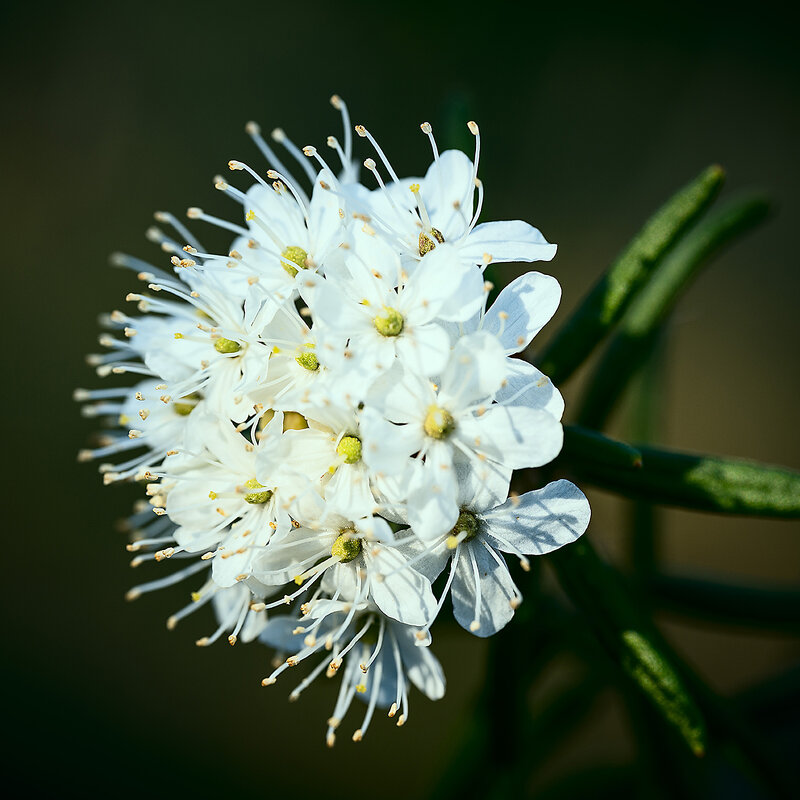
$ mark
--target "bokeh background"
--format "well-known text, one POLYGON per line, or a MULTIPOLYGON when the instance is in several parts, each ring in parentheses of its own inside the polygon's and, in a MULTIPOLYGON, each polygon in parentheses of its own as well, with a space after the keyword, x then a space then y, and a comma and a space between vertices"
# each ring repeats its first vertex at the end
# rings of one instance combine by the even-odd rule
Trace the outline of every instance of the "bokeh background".
MULTIPOLYGON (((746 14, 716 4, 510 4, 339 4, 307 3, 5 3, 0 11, 3 181, 4 363, 4 490, 2 685, 6 756, 32 792, 199 797, 220 791, 348 798, 356 791, 387 798, 424 796, 450 760, 484 674, 485 645, 459 629, 443 629, 436 644, 450 684, 445 699, 435 705, 416 694, 405 730, 377 718, 364 742, 324 748, 324 724, 334 701, 333 686, 314 687, 298 704, 287 704, 288 683, 261 690, 269 653, 258 645, 196 649, 192 643, 214 625, 202 612, 168 633, 163 620, 185 602, 182 588, 125 603, 124 590, 148 577, 131 571, 115 519, 126 514, 136 490, 103 487, 92 465, 74 463, 92 428, 70 398, 74 387, 99 382, 82 358, 96 347, 98 313, 120 306, 135 277, 106 265, 109 253, 120 249, 161 264, 165 256, 142 236, 157 208, 181 212, 191 204, 231 216, 237 211, 211 185, 231 157, 260 161, 242 126, 249 119, 284 128, 297 144, 322 144, 341 125, 327 98, 337 91, 379 140, 400 174, 423 173, 430 152, 417 124, 429 119, 441 143, 472 145, 464 123, 474 117, 482 126, 486 219, 524 218, 560 245, 557 259, 545 267, 563 283, 564 302, 551 328, 564 318, 653 209, 710 162, 720 162, 728 172, 726 195, 751 187, 765 190, 776 202, 772 220, 716 261, 691 288, 671 322, 661 443, 683 449, 749 457, 800 469, 796 429, 800 272, 797 268, 798 166, 798 63, 795 32, 776 5, 763 3, 746 14)), ((789 588, 800 581, 800 531, 795 523, 726 518, 669 510, 663 513, 665 563, 672 567, 789 588)), ((797 638, 664 613, 661 627, 681 654, 722 694, 735 695, 800 662, 797 638)), ((612 692, 600 694, 582 726, 534 777, 533 789, 590 764, 625 764, 638 756, 620 704, 612 692)), ((587 488, 594 510, 591 539, 608 558, 623 560, 625 502, 587 488)), ((568 403, 580 387, 580 376, 564 389, 568 403)), ((206 236, 221 251, 227 242, 206 236)), ((624 433, 623 416, 611 430, 624 433)))

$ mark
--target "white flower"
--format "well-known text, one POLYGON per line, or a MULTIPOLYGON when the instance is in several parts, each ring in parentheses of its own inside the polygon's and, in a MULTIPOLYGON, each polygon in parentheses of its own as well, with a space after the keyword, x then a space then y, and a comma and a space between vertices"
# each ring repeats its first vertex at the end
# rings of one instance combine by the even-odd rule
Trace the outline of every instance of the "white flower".
POLYGON ((279 584, 292 580, 302 587, 289 598, 303 594, 323 576, 322 587, 331 595, 357 604, 371 599, 387 616, 409 625, 422 625, 436 606, 429 581, 408 564, 411 556, 406 549, 394 541, 394 536, 387 522, 379 517, 349 519, 323 510, 325 506, 320 502, 318 519, 307 523, 308 527, 300 527, 261 550, 254 565, 254 575, 265 584, 279 584))
POLYGON ((328 720, 327 742, 330 747, 334 744, 336 732, 356 695, 367 703, 367 711, 361 724, 352 735, 353 741, 360 741, 366 733, 376 708, 388 709, 389 718, 397 716, 397 725, 401 726, 407 721, 409 712, 408 691, 410 682, 432 700, 440 699, 445 693, 445 679, 441 666, 429 649, 415 647, 414 630, 382 615, 379 609, 368 603, 356 604, 318 599, 308 604, 302 617, 279 617, 269 620, 261 636, 261 641, 283 653, 292 653, 289 658, 261 682, 265 686, 274 684, 281 673, 309 658, 316 657, 317 664, 292 692, 290 698, 294 700, 324 671, 329 677, 341 671, 341 683, 335 708, 328 720))
POLYGON ((544 409, 558 419, 562 416, 564 405, 561 395, 548 378, 529 362, 510 357, 525 350, 536 335, 552 317, 559 305, 561 294, 560 286, 554 278, 537 272, 527 272, 504 287, 488 310, 483 310, 469 321, 458 326, 450 326, 452 337, 457 338, 469 332, 480 330, 490 333, 498 339, 508 357, 505 362, 506 375, 494 398, 501 403, 544 409))
POLYGON ((327 510, 352 518, 370 516, 378 509, 370 487, 370 473, 362 457, 362 440, 357 413, 351 409, 329 406, 318 408, 309 408, 304 410, 308 428, 288 432, 283 443, 286 456, 284 469, 289 470, 317 486, 327 501, 327 510))
MULTIPOLYGON (((452 599, 455 618, 462 627, 481 637, 489 637, 509 623, 522 597, 511 576, 502 553, 509 553, 519 558, 524 569, 529 569, 527 556, 546 554, 578 539, 588 527, 590 512, 588 501, 578 488, 566 480, 555 481, 540 489, 499 502, 505 491, 475 480, 474 474, 463 474, 459 487, 459 517, 449 533, 429 543, 422 557, 418 556, 414 562, 417 568, 432 579, 439 575, 450 559, 448 578, 437 609, 437 615, 448 593, 452 599)), ((421 639, 423 645, 429 639, 421 639)))
POLYGON ((389 243, 376 235, 359 229, 353 235, 352 246, 345 260, 345 269, 336 271, 326 279, 310 278, 300 289, 315 318, 342 353, 348 340, 347 353, 351 365, 356 365, 368 383, 370 373, 376 376, 391 367, 397 359, 417 375, 434 376, 445 366, 450 350, 450 338, 438 321, 466 321, 484 305, 484 287, 480 271, 474 266, 463 267, 452 247, 443 245, 418 262, 404 263, 389 243))
POLYGON ((434 160, 423 179, 410 178, 401 180, 370 133, 362 126, 356 126, 360 135, 370 140, 390 177, 390 183, 384 183, 373 159, 366 159, 365 164, 379 182, 381 188, 368 192, 358 185, 351 187, 348 195, 354 208, 371 217, 373 224, 400 245, 406 254, 420 258, 443 242, 452 243, 464 263, 485 266, 492 262, 551 260, 555 256, 556 246, 548 243, 537 229, 522 221, 492 222, 477 225, 483 202, 483 185, 477 178, 480 148, 480 136, 477 124, 470 121, 469 128, 477 140, 474 163, 462 151, 450 150, 440 155, 428 123, 421 126, 431 141, 434 160))
MULTIPOLYGON (((186 463, 186 468, 175 475, 175 485, 167 492, 166 511, 178 527, 174 535, 178 546, 169 555, 179 552, 205 553, 212 562, 212 577, 219 586, 229 587, 251 575, 253 561, 275 532, 287 533, 291 527, 291 520, 285 508, 285 496, 276 482, 260 483, 259 478, 266 479, 258 463, 268 460, 280 445, 283 416, 279 411, 266 426, 256 444, 252 444, 229 424, 222 424, 213 414, 192 414, 189 440, 199 445, 198 454, 186 463)), ((171 459, 167 464, 168 469, 173 465, 171 459)))
MULTIPOLYGON (((453 526, 458 515, 455 462, 466 459, 484 481, 493 474, 509 474, 512 469, 540 466, 552 460, 560 450, 564 434, 559 421, 545 410, 520 406, 491 404, 504 378, 504 353, 497 339, 484 332, 476 332, 459 340, 437 385, 407 371, 403 373, 402 381, 384 393, 381 401, 387 418, 402 425, 392 432, 396 448, 400 440, 407 454, 419 453, 422 465, 411 478, 408 494, 408 519, 417 534, 424 538, 436 537, 453 526)), ((389 440, 388 431, 382 440, 389 440)))

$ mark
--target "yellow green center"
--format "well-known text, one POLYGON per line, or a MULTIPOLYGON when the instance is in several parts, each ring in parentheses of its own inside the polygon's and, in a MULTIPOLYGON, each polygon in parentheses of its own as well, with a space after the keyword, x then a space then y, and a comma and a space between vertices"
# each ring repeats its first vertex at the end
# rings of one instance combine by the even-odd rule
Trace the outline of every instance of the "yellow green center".
POLYGON ((424 428, 425 432, 429 437, 440 440, 446 438, 454 431, 456 424, 452 415, 445 409, 439 406, 431 405, 428 410, 424 422, 424 428))
POLYGON ((215 340, 214 347, 216 351, 222 354, 228 354, 240 352, 241 346, 238 342, 233 340, 222 337, 215 340))
POLYGON ((306 269, 307 265, 308 253, 302 248, 298 246, 289 246, 283 251, 281 265, 291 277, 295 277, 298 273, 298 269, 306 269))
POLYGON ((255 479, 250 479, 244 484, 247 489, 260 489, 264 491, 256 491, 245 494, 244 498, 245 502, 252 504, 265 504, 271 499, 273 492, 267 489, 255 479))
POLYGON ((399 312, 392 308, 384 307, 384 315, 374 317, 373 322, 374 326, 380 335, 387 337, 392 337, 397 336, 403 331, 404 323, 404 318, 399 312))
POLYGON ((432 228, 428 233, 424 232, 420 233, 418 242, 420 257, 425 255, 436 247, 436 243, 444 243, 444 237, 440 231, 436 228, 432 228))
POLYGON ((300 366, 309 371, 315 371, 319 369, 319 363, 316 354, 309 351, 305 351, 295 358, 296 361, 300 366))
POLYGON ((463 508, 459 514, 458 520, 449 535, 455 537, 465 534, 463 541, 468 541, 474 538, 479 533, 480 525, 479 521, 473 513, 463 508))
POLYGON ((361 460, 362 450, 361 440, 353 436, 343 436, 336 448, 337 455, 343 456, 346 464, 354 464, 361 460))
POLYGON ((175 413, 181 416, 188 416, 201 399, 200 395, 196 393, 192 393, 172 403, 172 407, 175 413))
POLYGON ((362 549, 362 542, 360 538, 355 538, 353 529, 347 529, 342 531, 333 544, 331 550, 331 555, 336 558, 342 563, 347 563, 357 558, 362 549))

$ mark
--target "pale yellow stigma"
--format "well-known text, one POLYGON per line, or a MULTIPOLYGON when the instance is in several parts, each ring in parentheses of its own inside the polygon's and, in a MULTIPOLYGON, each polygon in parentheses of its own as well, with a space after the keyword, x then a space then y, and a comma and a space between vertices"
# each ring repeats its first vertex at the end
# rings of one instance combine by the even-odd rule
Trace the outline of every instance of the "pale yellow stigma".
POLYGON ((362 549, 362 544, 361 539, 355 537, 353 529, 347 529, 342 531, 333 544, 331 550, 331 555, 336 558, 342 563, 347 563, 357 558, 362 549))
POLYGON ((244 501, 250 504, 265 504, 271 499, 273 492, 267 489, 255 479, 250 479, 243 485, 249 489, 262 489, 265 491, 256 491, 245 494, 244 501))
POLYGON ((359 438, 352 436, 343 436, 336 448, 337 454, 343 457, 346 464, 354 464, 361 460, 362 452, 362 445, 359 438))
POLYGON ((428 410, 424 422, 424 430, 426 434, 432 438, 440 440, 447 438, 454 430, 456 426, 453 416, 445 409, 439 406, 431 405, 428 410))
POLYGON ((302 248, 298 246, 289 246, 283 251, 281 265, 291 277, 295 277, 298 273, 298 269, 306 269, 308 266, 307 262, 308 258, 308 253, 302 248))
POLYGON ((399 312, 392 308, 384 307, 384 315, 374 317, 373 324, 379 334, 385 337, 393 337, 397 336, 403 331, 404 325, 404 318, 399 312))

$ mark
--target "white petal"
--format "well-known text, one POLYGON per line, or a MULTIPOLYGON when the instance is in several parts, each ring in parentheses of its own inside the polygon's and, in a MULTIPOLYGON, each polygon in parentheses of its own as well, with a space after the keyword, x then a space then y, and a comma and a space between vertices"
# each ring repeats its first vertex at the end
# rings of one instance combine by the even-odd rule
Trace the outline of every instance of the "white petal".
MULTIPOLYGON (((285 246, 299 246, 305 249, 308 245, 308 235, 303 214, 297 203, 256 182, 246 193, 245 215, 251 210, 267 223, 270 229, 285 246)), ((264 240, 273 245, 272 239, 268 235, 256 222, 252 221, 248 225, 254 238, 259 241, 264 240)))
POLYGON ((481 469, 471 460, 463 460, 457 459, 455 463, 458 479, 458 504, 460 508, 465 507, 478 512, 494 507, 507 500, 512 470, 485 463, 485 469, 481 469))
POLYGON ((409 488, 407 508, 409 522, 416 534, 425 541, 430 541, 448 532, 455 525, 459 513, 457 499, 458 485, 450 447, 442 442, 435 442, 427 451, 425 463, 415 469, 409 488))
POLYGON ((338 246, 344 238, 345 231, 343 222, 339 214, 340 200, 331 190, 322 188, 321 181, 326 178, 323 170, 315 182, 310 205, 309 214, 310 252, 317 264, 321 264, 327 251, 338 246))
POLYGON ((449 150, 440 154, 439 158, 432 163, 421 185, 421 193, 428 209, 433 224, 444 236, 447 242, 460 237, 466 229, 472 215, 472 202, 475 189, 473 178, 473 163, 466 154, 459 150, 449 150))
POLYGON ((405 671, 411 682, 431 700, 441 699, 445 695, 446 684, 443 669, 429 647, 419 647, 415 645, 414 632, 408 629, 398 630, 398 626, 393 626, 405 671))
POLYGON ((451 321, 466 321, 482 307, 484 296, 484 281, 479 269, 464 266, 455 247, 446 243, 438 245, 424 256, 410 276, 399 298, 400 307, 416 322, 426 322, 438 318, 451 321))
POLYGON ((507 550, 506 542, 523 554, 537 555, 550 552, 575 541, 584 533, 589 523, 591 512, 588 501, 582 492, 571 481, 557 480, 540 489, 526 493, 482 515, 486 525, 486 533, 488 540, 501 549, 507 550))
POLYGON ((550 276, 535 272, 529 272, 514 280, 503 289, 484 317, 482 329, 497 334, 508 354, 521 352, 552 317, 557 309, 561 298, 561 289, 557 280, 550 276))
POLYGON ((480 637, 489 637, 504 627, 513 616, 514 612, 511 602, 518 594, 502 555, 497 553, 500 564, 492 557, 477 537, 469 542, 461 545, 456 575, 451 588, 454 616, 462 627, 480 637), (475 575, 476 566, 480 585, 480 602, 476 608, 477 594, 475 575), (471 626, 474 621, 479 622, 479 627, 473 631, 471 626))
POLYGON ((497 402, 505 405, 524 406, 545 411, 560 420, 564 410, 564 402, 562 396, 551 380, 535 367, 522 359, 514 358, 507 358, 505 362, 508 371, 504 382, 498 390, 495 396, 497 402))
POLYGON ((411 370, 423 376, 430 377, 438 375, 444 367, 450 354, 450 338, 447 332, 439 325, 435 323, 421 324, 397 337, 396 346, 397 357, 411 370))
POLYGON ((305 477, 311 480, 316 480, 326 474, 337 462, 335 443, 336 436, 329 432, 308 428, 300 430, 289 430, 284 433, 283 438, 288 449, 287 456, 281 471, 286 473, 290 470, 294 473, 305 477))
POLYGON ((368 569, 373 600, 387 616, 409 625, 423 625, 432 615, 436 607, 436 601, 432 592, 430 582, 413 568, 407 566, 407 561, 396 548, 389 548, 374 544, 371 548, 365 547, 364 558, 368 569), (382 580, 375 577, 378 572, 382 576, 382 580))
POLYGON ((369 485, 368 474, 361 464, 340 464, 325 487, 325 498, 332 511, 338 512, 349 519, 356 519, 372 513, 376 505, 369 485))
POLYGON ((541 261, 549 261, 555 256, 557 248, 555 244, 548 243, 538 229, 521 220, 482 223, 474 228, 460 248, 461 254, 477 265, 482 263, 485 254, 491 256, 492 261, 501 262, 518 261, 522 262, 541 261))
POLYGON ((309 529, 298 528, 280 542, 273 541, 260 551, 253 562, 253 573, 262 582, 273 585, 290 581, 319 561, 329 556, 333 539, 332 535, 326 537, 309 529))
POLYGON ((422 429, 417 425, 397 425, 387 420, 371 407, 365 407, 361 415, 360 426, 362 445, 362 458, 373 473, 392 475, 404 469, 410 456, 421 448, 423 441, 422 429))
POLYGON ((415 423, 422 426, 428 407, 436 401, 435 391, 430 381, 403 368, 398 362, 395 366, 373 384, 369 397, 369 404, 380 410, 391 422, 404 423, 415 423))
POLYGON ((457 342, 451 353, 450 360, 441 376, 438 402, 453 413, 466 408, 482 400, 491 399, 501 384, 505 376, 504 352, 498 340, 490 334, 479 331, 462 338, 457 342))
POLYGON ((553 460, 560 452, 563 442, 563 430, 559 421, 551 415, 541 410, 522 407, 493 405, 482 416, 461 420, 454 434, 469 448, 483 454, 509 468, 516 469, 541 466, 553 460))

